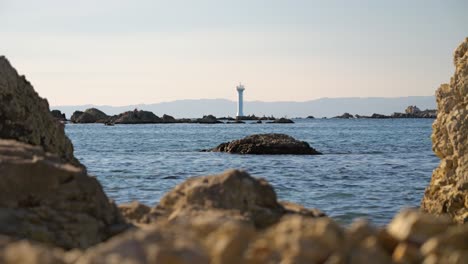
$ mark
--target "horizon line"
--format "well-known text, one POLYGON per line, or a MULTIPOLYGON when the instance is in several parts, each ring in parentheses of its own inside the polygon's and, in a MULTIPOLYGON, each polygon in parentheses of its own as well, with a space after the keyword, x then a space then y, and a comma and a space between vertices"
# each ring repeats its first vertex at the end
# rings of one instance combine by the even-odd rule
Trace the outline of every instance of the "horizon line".
MULTIPOLYGON (((316 99, 312 99, 303 101, 264 101, 258 100, 244 101, 244 103, 304 103, 326 99, 395 99, 417 97, 435 97, 435 93, 434 95, 421 95, 401 96, 387 97, 381 96, 355 97, 321 97, 316 99)), ((78 104, 54 105, 50 104, 50 107, 56 107, 79 106, 88 106, 121 107, 142 105, 151 105, 168 103, 172 103, 180 101, 188 101, 217 100, 223 100, 233 102, 237 101, 225 98, 200 98, 198 99, 178 99, 174 100, 157 102, 153 103, 137 103, 121 105, 99 104, 78 104)))

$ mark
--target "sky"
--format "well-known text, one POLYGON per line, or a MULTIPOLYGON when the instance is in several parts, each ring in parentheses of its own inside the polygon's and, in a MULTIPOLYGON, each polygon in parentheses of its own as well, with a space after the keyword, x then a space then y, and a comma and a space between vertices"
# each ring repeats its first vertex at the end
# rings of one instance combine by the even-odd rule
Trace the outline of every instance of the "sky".
POLYGON ((453 51, 468 34, 468 0, 435 1, 431 0, 395 0, 391 1, 365 0, 322 1, 304 0, 175 0, 168 1, 147 0, 0 0, 0 55, 5 55, 20 73, 25 75, 42 97, 46 97, 52 106, 89 104, 110 105, 148 104, 182 99, 221 98, 236 100, 237 94, 235 87, 241 81, 245 86, 244 101, 305 101, 325 97, 393 97, 423 95, 432 95, 440 84, 448 81, 454 70, 452 60, 453 51))

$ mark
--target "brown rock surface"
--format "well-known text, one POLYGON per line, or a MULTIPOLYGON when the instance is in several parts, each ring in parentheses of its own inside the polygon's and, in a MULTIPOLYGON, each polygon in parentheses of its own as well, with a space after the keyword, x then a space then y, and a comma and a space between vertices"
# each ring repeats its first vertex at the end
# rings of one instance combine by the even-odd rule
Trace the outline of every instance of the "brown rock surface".
POLYGON ((461 223, 468 222, 468 37, 456 50, 454 56, 455 72, 449 84, 445 84, 440 87, 436 93, 438 109, 437 119, 433 125, 433 132, 432 137, 434 153, 442 160, 439 166, 434 172, 431 181, 425 192, 421 206, 423 210, 435 214, 449 214, 456 222, 461 223))
POLYGON ((87 109, 83 112, 79 111, 75 111, 72 116, 71 115, 70 121, 74 123, 105 123, 109 118, 109 116, 103 112, 98 109, 94 108, 89 108, 91 109, 87 109))
POLYGON ((199 215, 201 211, 208 210, 217 212, 221 215, 229 215, 230 218, 243 219, 247 221, 251 221, 256 227, 263 228, 278 222, 283 215, 294 213, 312 217, 319 217, 325 215, 317 210, 309 210, 291 203, 284 206, 277 201, 276 193, 270 184, 266 180, 254 178, 244 171, 232 170, 219 175, 211 176, 194 177, 189 179, 177 186, 163 197, 160 202, 152 211, 161 215, 165 215, 172 219, 180 215, 199 215))
POLYGON ((61 162, 58 156, 45 152, 39 147, 26 144, 12 140, 0 140, 0 233, 15 237, 26 238, 66 248, 85 248, 103 241, 126 227, 122 218, 115 205, 109 201, 98 181, 93 177, 88 176, 84 169, 61 162))
POLYGON ((237 140, 220 144, 220 145, 210 151, 217 152, 224 152, 242 154, 284 154, 307 155, 311 155, 322 154, 313 148, 306 142, 297 140, 290 136, 283 134, 256 134, 237 140))
POLYGON ((70 141, 65 135, 63 124, 56 121, 50 113, 49 106, 47 100, 40 98, 31 85, 24 76, 20 76, 5 57, 0 56, 0 138, 9 139, 15 139, 22 142, 43 147, 45 151, 56 154, 64 161, 69 162, 75 165, 80 165, 73 155, 73 147, 70 141))

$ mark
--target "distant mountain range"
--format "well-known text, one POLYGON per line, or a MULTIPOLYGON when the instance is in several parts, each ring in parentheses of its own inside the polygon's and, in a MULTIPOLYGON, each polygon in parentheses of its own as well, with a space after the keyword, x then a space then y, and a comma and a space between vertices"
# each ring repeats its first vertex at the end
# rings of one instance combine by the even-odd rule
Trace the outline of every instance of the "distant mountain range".
MULTIPOLYGON (((353 114, 366 115, 371 115, 374 113, 389 115, 395 112, 404 112, 407 106, 412 105, 418 106, 421 110, 428 109, 436 109, 435 96, 412 96, 406 97, 385 98, 381 97, 359 98, 324 98, 302 102, 270 102, 252 101, 244 103, 244 113, 248 115, 253 114, 257 116, 269 116, 294 118, 295 117, 306 117, 311 115, 315 117, 331 117, 340 115, 346 112, 353 114)), ((224 99, 196 99, 194 100, 181 100, 151 104, 143 104, 123 106, 91 105, 61 106, 52 106, 51 109, 58 109, 65 113, 68 119, 76 109, 82 111, 86 109, 94 107, 99 109, 110 115, 118 114, 126 111, 135 109, 151 111, 160 116, 167 114, 179 118, 185 117, 190 118, 199 117, 210 114, 220 117, 236 116, 237 102, 224 99)))

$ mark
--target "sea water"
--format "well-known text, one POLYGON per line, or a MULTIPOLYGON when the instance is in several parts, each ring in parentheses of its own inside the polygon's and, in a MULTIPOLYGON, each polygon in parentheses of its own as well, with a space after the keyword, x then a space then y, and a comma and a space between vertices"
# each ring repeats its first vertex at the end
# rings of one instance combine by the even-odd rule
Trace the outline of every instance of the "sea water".
POLYGON ((167 124, 124 125, 106 126, 99 124, 66 124, 66 132, 73 142, 77 158, 87 166, 89 173, 98 178, 109 197, 120 203, 136 200, 154 206, 164 194, 189 177, 194 176, 216 174, 231 168, 242 169, 254 176, 266 178, 276 190, 279 199, 298 203, 307 207, 318 208, 342 223, 350 223, 354 218, 363 217, 381 225, 386 224, 399 209, 406 207, 418 207, 433 170, 440 160, 431 151, 431 119, 296 119, 294 124, 167 124), (212 148, 221 143, 260 133, 285 133, 308 143, 324 155, 303 156, 297 155, 242 155, 206 152, 199 150, 212 148))

